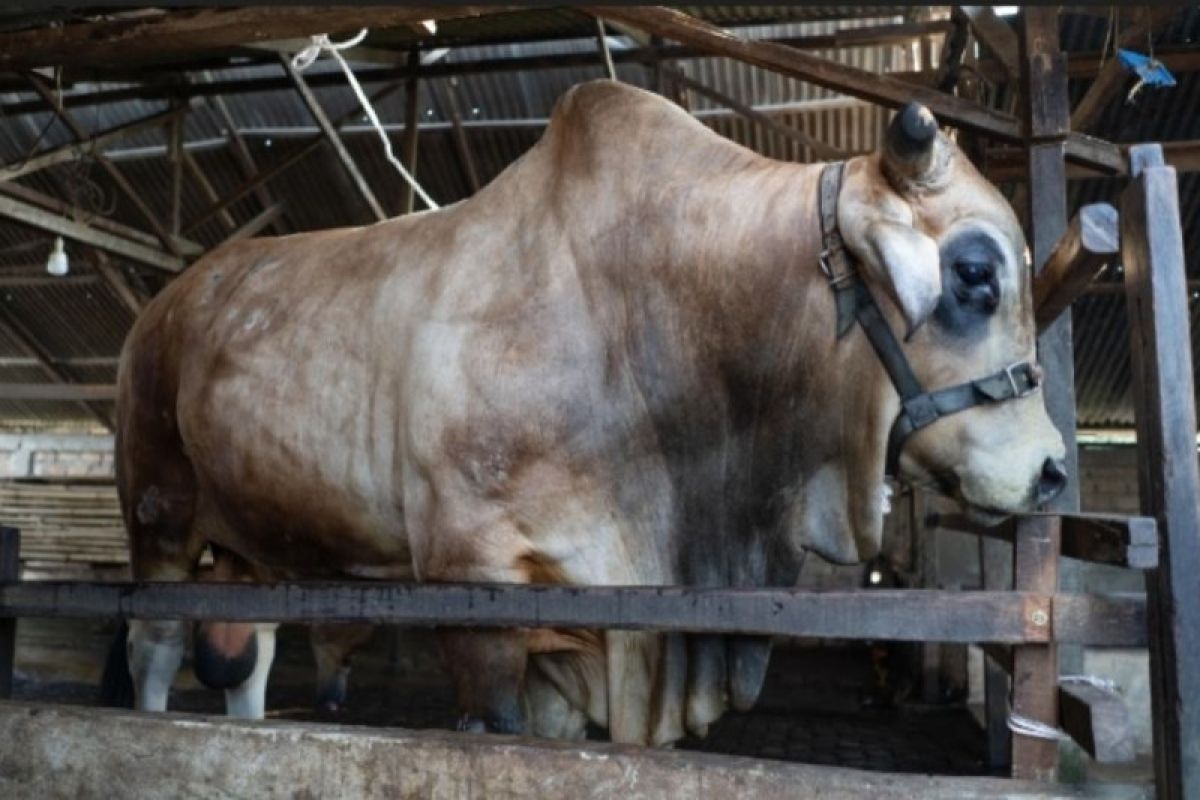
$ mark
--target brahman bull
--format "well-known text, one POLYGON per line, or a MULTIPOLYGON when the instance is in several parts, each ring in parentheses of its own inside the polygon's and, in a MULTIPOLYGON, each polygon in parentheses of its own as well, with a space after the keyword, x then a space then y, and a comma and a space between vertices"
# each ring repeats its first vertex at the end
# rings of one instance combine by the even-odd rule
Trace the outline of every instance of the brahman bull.
MULTIPOLYGON (((882 152, 832 167, 772 161, 716 135, 676 106, 650 93, 608 81, 576 86, 561 99, 540 142, 472 198, 444 209, 361 227, 241 242, 220 248, 189 269, 144 309, 125 345, 119 372, 117 470, 137 580, 189 581, 207 544, 232 575, 619 585, 794 585, 801 550, 841 563, 870 558, 880 547, 888 450, 900 478, 944 491, 985 517, 1032 509, 1062 488, 1064 446, 1038 394, 1030 279, 1021 229, 1008 204, 917 105, 896 116, 882 152)), ((468 729, 579 737, 589 719, 623 742, 663 744, 705 729, 728 706, 747 708, 758 692, 768 650, 761 639, 617 631, 448 629, 439 634, 468 729)), ((273 648, 272 628, 210 623, 196 659, 211 683, 227 687, 230 713, 259 715, 273 648)), ((185 641, 181 622, 134 622, 127 642, 139 708, 162 709, 185 641)))

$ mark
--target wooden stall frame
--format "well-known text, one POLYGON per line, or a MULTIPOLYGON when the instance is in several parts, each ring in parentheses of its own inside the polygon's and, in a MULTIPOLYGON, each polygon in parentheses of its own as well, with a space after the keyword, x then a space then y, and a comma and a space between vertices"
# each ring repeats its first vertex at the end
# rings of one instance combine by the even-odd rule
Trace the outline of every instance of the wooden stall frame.
MULTIPOLYGON (((1068 228, 1066 214, 1067 158, 1105 172, 1135 176, 1121 203, 1121 237, 1133 348, 1142 517, 1099 526, 1079 515, 1077 477, 1046 514, 1020 516, 1012 530, 1014 586, 978 592, 903 591, 829 592, 672 588, 366 584, 308 584, 248 585, 21 583, 16 575, 19 533, 0 529, 0 697, 11 691, 15 617, 47 615, 290 620, 370 620, 432 625, 538 625, 979 642, 1013 674, 1012 710, 1050 725, 1061 724, 1083 743, 1094 711, 1108 699, 1075 691, 1060 709, 1058 644, 1150 645, 1155 712, 1156 781, 1159 798, 1200 797, 1200 608, 1184 591, 1200 572, 1200 516, 1186 291, 1174 171, 1162 165, 1161 149, 1131 149, 1128 167, 1116 145, 1072 132, 1066 89, 1067 66, 1058 44, 1058 10, 1026 7, 1020 44, 1023 109, 1021 119, 934 89, 856 70, 774 43, 745 41, 677 11, 663 8, 597 7, 591 13, 710 54, 723 55, 892 107, 920 99, 946 122, 998 141, 1021 144, 1027 154, 1029 231, 1037 277, 1039 352, 1048 375, 1046 393, 1050 413, 1067 441, 1070 474, 1076 476, 1069 306, 1113 252, 1112 237, 1089 238, 1092 228, 1116 225, 1115 216, 1104 209, 1068 228), (1148 599, 1074 594, 1075 582, 1061 555, 1147 570, 1148 599)), ((1052 780, 1058 759, 1056 742, 1021 736, 1012 747, 1013 776, 1052 780)), ((145 259, 166 270, 182 264, 178 240, 156 229, 163 249, 151 252, 148 242, 108 242, 126 249, 140 245, 145 259)), ((257 175, 183 228, 184 232, 226 211, 233 200, 258 189, 294 160, 257 175)), ((315 137, 296 160, 328 139, 336 145, 340 120, 322 120, 323 137, 315 137)), ((410 116, 415 108, 419 60, 413 57, 406 73, 410 116)), ((1160 18, 1147 14, 1141 25, 1153 26, 1160 18)), ((1009 60, 1014 58, 1010 41, 1002 45, 1009 60)))

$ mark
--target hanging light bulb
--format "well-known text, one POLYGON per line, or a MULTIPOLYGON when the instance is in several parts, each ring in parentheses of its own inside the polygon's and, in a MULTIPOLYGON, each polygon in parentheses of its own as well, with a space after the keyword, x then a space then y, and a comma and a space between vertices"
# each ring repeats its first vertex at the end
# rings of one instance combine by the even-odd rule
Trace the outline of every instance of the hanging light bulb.
POLYGON ((68 273, 69 267, 67 255, 65 252, 63 238, 60 236, 55 238, 51 252, 46 263, 46 268, 48 273, 55 276, 63 276, 68 273))

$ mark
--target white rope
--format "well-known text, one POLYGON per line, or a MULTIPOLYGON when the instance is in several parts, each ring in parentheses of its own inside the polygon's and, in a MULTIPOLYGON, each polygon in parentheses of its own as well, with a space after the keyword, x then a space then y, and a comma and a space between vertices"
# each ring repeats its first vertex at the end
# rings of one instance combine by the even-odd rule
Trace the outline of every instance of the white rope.
POLYGON ((1103 678, 1093 675, 1080 674, 1078 675, 1064 675, 1059 678, 1059 684, 1083 684, 1092 686, 1095 688, 1118 694, 1120 688, 1118 684, 1113 680, 1103 678))
MULTIPOLYGON (((1013 733, 1029 737, 1047 740, 1066 740, 1071 739, 1069 735, 1055 727, 1016 713, 1010 707, 1007 719, 1007 726, 1013 733)), ((1111 692, 1117 692, 1118 687, 1115 681, 1092 675, 1079 674, 1059 676, 1059 684, 1083 684, 1111 692)))
POLYGON ((1043 723, 1034 719, 1017 714, 1010 710, 1007 721, 1007 726, 1013 733, 1029 737, 1047 740, 1067 740, 1069 736, 1055 727, 1043 723))
POLYGON ((291 64, 298 71, 303 71, 315 62, 323 50, 329 52, 340 66, 357 98, 383 143, 386 158, 398 171, 424 203, 428 209, 436 209, 440 207, 419 184, 394 154, 391 143, 373 107, 358 81, 339 51, 358 46, 365 38, 369 29, 363 28, 357 35, 346 41, 339 43, 332 42, 327 34, 310 36, 311 44, 293 56, 291 64))

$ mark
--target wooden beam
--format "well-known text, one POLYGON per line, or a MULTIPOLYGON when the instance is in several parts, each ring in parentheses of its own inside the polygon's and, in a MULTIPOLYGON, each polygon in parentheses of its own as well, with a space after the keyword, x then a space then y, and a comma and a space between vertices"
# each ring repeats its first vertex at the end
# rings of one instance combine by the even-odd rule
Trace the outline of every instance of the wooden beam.
POLYGON ((1082 207, 1072 220, 1064 234, 1033 281, 1033 296, 1035 320, 1039 331, 1044 330, 1079 297, 1098 274, 1110 263, 1116 260, 1119 250, 1119 224, 1117 210, 1107 203, 1097 203, 1082 207))
MULTIPOLYGON (((220 202, 220 196, 204 171, 200 167, 193 154, 184 147, 182 154, 183 164, 191 178, 196 184, 205 198, 211 205, 220 202)), ((228 230, 234 230, 238 224, 226 208, 217 213, 221 223, 228 230)))
MULTIPOLYGON (((1166 66, 1172 73, 1177 74, 1200 71, 1200 47, 1194 45, 1170 45, 1154 48, 1154 57, 1166 66)), ((1111 52, 1072 52, 1068 64, 1068 76, 1072 79, 1093 78, 1098 75, 1102 67, 1108 64, 1113 58, 1111 52)), ((1134 47, 1140 49, 1142 45, 1135 43, 1134 47)))
POLYGON ((75 402, 98 401, 111 401, 116 399, 117 387, 112 384, 91 384, 69 383, 46 384, 38 383, 0 383, 0 400, 39 401, 71 401, 75 402))
POLYGON ((1159 568, 1146 581, 1151 620, 1150 655, 1157 799, 1170 800, 1200 797, 1200 603, 1196 602, 1195 589, 1200 570, 1200 473, 1196 457, 1196 416, 1185 255, 1175 170, 1162 165, 1161 152, 1152 145, 1130 153, 1135 176, 1123 194, 1120 207, 1122 256, 1127 291, 1134 407, 1137 424, 1139 498, 1142 513, 1156 518, 1163 546, 1159 568))
MULTIPOLYGON (((159 240, 153 235, 102 216, 98 216, 56 198, 41 193, 17 182, 0 182, 0 195, 9 196, 33 206, 73 220, 86 219, 91 227, 157 250, 161 250, 159 240)), ((178 249, 188 257, 199 256, 205 249, 198 243, 182 237, 174 237, 178 249)))
POLYGON ((414 625, 500 627, 558 627, 804 636, 843 639, 1017 643, 1047 641, 1051 626, 1031 624, 1031 619, 1054 618, 1054 634, 1072 642, 1088 636, 1102 645, 1134 646, 1144 639, 1144 600, 1135 596, 1046 596, 1022 592, 975 592, 924 590, 820 591, 784 589, 720 589, 673 587, 590 587, 550 585, 426 584, 372 582, 244 584, 36 582, 0 586, 0 616, 111 617, 158 619, 221 619, 238 621, 345 622, 357 621, 414 625))
MULTIPOLYGON (((1158 564, 1158 533, 1154 519, 1150 517, 1076 513, 1063 515, 1049 514, 1061 518, 1061 554, 1074 559, 1136 569, 1154 569, 1158 564)), ((963 514, 939 514, 931 522, 944 529, 978 535, 1011 543, 1015 541, 1017 518, 1011 518, 995 526, 979 526, 963 514)), ((1035 518, 1044 514, 1025 515, 1035 518)))
POLYGON ((452 134, 456 153, 471 195, 477 193, 481 187, 481 183, 478 172, 463 125, 463 120, 458 99, 458 82, 457 78, 452 78, 444 95, 447 103, 452 129, 452 134))
POLYGON ((1017 34, 1004 20, 997 16, 991 6, 960 6, 958 7, 970 22, 971 28, 979 42, 1000 62, 1011 80, 1017 81, 1021 75, 1019 51, 1020 47, 1017 34))
MULTIPOLYGON (((403 138, 401 144, 401 154, 402 162, 411 176, 417 180, 417 163, 419 139, 419 109, 420 95, 419 90, 420 50, 414 47, 409 54, 409 68, 411 73, 405 82, 405 124, 403 138)), ((412 213, 414 209, 414 201, 415 193, 412 186, 406 180, 402 188, 401 213, 412 213)))
POLYGON ((607 19, 626 23, 714 54, 735 59, 888 107, 899 108, 914 100, 923 103, 935 114, 941 124, 951 125, 986 134, 1004 141, 1020 141, 1021 127, 1017 119, 958 97, 838 63, 774 43, 745 40, 680 11, 661 7, 613 7, 583 7, 587 12, 607 19))
MULTIPOLYGON (((1097 762, 1102 764, 1129 763, 1135 760, 1131 726, 1125 700, 1118 694, 1106 689, 1075 682, 1060 683, 1057 691, 1059 711, 1058 727, 1064 731, 1097 762)), ((1010 646, 984 643, 981 647, 987 656, 984 666, 1000 675, 1011 674, 1013 667, 1013 650, 1010 646)))
POLYGON ((81 242, 158 269, 174 273, 181 271, 185 265, 183 259, 155 248, 125 239, 71 219, 51 213, 13 197, 0 195, 0 216, 81 242))
MULTIPOLYGON (((210 102, 221 118, 229 133, 229 139, 232 150, 244 179, 249 180, 259 172, 255 159, 228 107, 223 97, 215 96, 210 98, 210 102)), ((264 184, 260 184, 253 192, 263 209, 271 207, 276 202, 269 188, 264 184)), ((272 220, 271 226, 275 233, 282 235, 287 233, 289 229, 282 216, 272 220)), ((210 197, 210 202, 217 203, 218 197, 210 197)), ((210 80, 208 73, 204 73, 206 80, 210 80)), ((236 227, 230 224, 230 228, 236 227)))
MULTIPOLYGON (((1093 127, 1101 114, 1118 93, 1132 78, 1129 72, 1122 66, 1117 58, 1111 58, 1100 71, 1087 91, 1077 104, 1071 115, 1071 129, 1083 133, 1093 127)), ((1176 7, 1162 7, 1146 6, 1140 20, 1128 28, 1117 37, 1117 46, 1122 48, 1135 47, 1142 48, 1148 39, 1180 10, 1176 7)))
MULTIPOLYGON (((941 52, 941 60, 936 73, 932 78, 932 83, 940 92, 953 93, 958 85, 962 62, 970 39, 969 20, 960 16, 954 20, 954 27, 945 34, 941 52)), ((928 73, 927 68, 921 71, 928 73)), ((921 83, 927 81, 916 80, 921 83)))
POLYGON ((1128 710, 1122 696, 1112 691, 1088 684, 1066 683, 1058 690, 1060 726, 1099 764, 1132 763, 1136 759, 1128 710))
POLYGON ((74 161, 100 153, 102 149, 115 142, 141 131, 159 127, 170 122, 183 113, 184 108, 176 108, 112 128, 99 134, 36 154, 26 159, 9 164, 0 169, 0 181, 12 180, 58 164, 74 161))
POLYGON ((178 59, 232 48, 249 43, 356 31, 364 27, 375 29, 400 26, 429 19, 442 20, 513 11, 513 7, 427 6, 334 7, 263 7, 181 10, 131 19, 78 22, 57 26, 46 26, 0 36, 0 69, 28 68, 55 65, 127 66, 131 63, 178 59))
MULTIPOLYGON (((213 205, 185 226, 184 231, 190 233, 213 217, 291 168, 323 145, 326 140, 322 134, 318 134, 308 139, 301 147, 278 163, 249 177, 242 185, 213 205)), ((369 96, 369 100, 374 104, 398 90, 405 83, 397 82, 384 87, 369 96)), ((339 129, 360 116, 361 110, 356 104, 354 108, 344 114, 335 121, 334 126, 339 129)))
POLYGON ((601 60, 607 78, 615 81, 618 79, 609 46, 607 41, 604 22, 602 18, 596 18, 595 21, 598 50, 601 56, 601 60))
MULTIPOLYGON (((363 85, 407 79, 418 72, 424 77, 433 78, 518 71, 534 71, 595 66, 595 55, 589 52, 567 54, 445 62, 421 66, 420 71, 410 67, 370 68, 355 73, 363 85)), ((117 103, 133 99, 150 100, 184 96, 229 96, 237 94, 292 90, 292 85, 286 77, 269 76, 250 79, 239 78, 183 85, 144 84, 69 95, 62 100, 68 108, 117 103)), ((943 20, 842 30, 831 34, 763 40, 800 50, 823 50, 910 42, 920 35, 948 30, 953 23, 943 20)), ((656 59, 675 60, 710 56, 709 51, 692 47, 670 46, 656 49, 642 47, 612 52, 614 63, 651 63, 656 59)), ((43 111, 41 104, 24 99, 0 104, 0 115, 15 116, 43 111)), ((311 88, 344 86, 344 77, 334 72, 311 75, 307 80, 311 88)), ((918 73, 893 73, 893 77, 915 83, 932 84, 933 71, 923 70, 918 73)), ((986 76, 992 61, 977 65, 986 76)))
POLYGON ((93 249, 90 255, 93 267, 103 281, 135 318, 140 312, 144 304, 143 298, 132 289, 125 277, 116 266, 111 263, 106 255, 101 251, 93 249))
MULTIPOLYGON (((1013 713, 1053 726, 1058 720, 1057 693, 1058 660, 1056 643, 1017 647, 1014 653, 1012 703, 1013 713)), ((1017 591, 1056 592, 1058 587, 1058 565, 1060 520, 1051 516, 1039 519, 1026 519, 1018 524, 1014 549, 1014 587, 1017 591)), ((1055 779, 1057 768, 1057 742, 1018 734, 1012 739, 1012 778, 1048 781, 1055 779)), ((1049 621, 1044 615, 1033 624, 1049 625, 1049 621)))
MULTIPOLYGON (((142 198, 140 194, 129 182, 115 165, 101 155, 95 155, 94 160, 108 175, 122 193, 135 207, 167 250, 179 258, 183 255, 171 233, 163 227, 156 214, 142 198)), ((37 93, 67 126, 78 140, 85 140, 90 137, 86 130, 61 103, 59 97, 41 77, 35 73, 30 73, 26 76, 37 93)))
POLYGON ((688 76, 680 70, 662 63, 658 69, 683 86, 727 107, 747 119, 757 123, 767 129, 808 148, 816 159, 835 160, 844 159, 849 155, 839 149, 822 142, 797 129, 755 109, 688 76))
POLYGON ((300 73, 292 65, 290 55, 281 55, 280 62, 321 130, 324 137, 329 143, 360 196, 368 206, 377 221, 387 220, 387 215, 366 179, 357 166, 333 124, 300 73))
POLYGON ((264 210, 236 230, 223 240, 222 245, 237 241, 254 237, 278 218, 284 210, 285 201, 281 201, 264 210))
POLYGON ((183 186, 184 165, 183 161, 184 145, 184 120, 182 116, 173 119, 168 129, 169 133, 168 148, 168 159, 171 169, 171 187, 169 217, 169 229, 172 235, 176 236, 180 233, 182 222, 183 186))
MULTIPOLYGON (((1068 163, 1067 174, 1068 179, 1080 179, 1129 175, 1128 162, 1130 149, 1139 145, 1132 143, 1108 143, 1078 134, 1071 134, 1067 140, 1067 158, 1071 160, 1073 149, 1077 154, 1086 151, 1086 159, 1093 164, 1102 161, 1113 166, 1112 170, 1091 168, 1075 163, 1068 163)), ((1025 181, 1025 156, 1019 148, 1002 147, 989 149, 986 160, 986 177, 994 182, 1025 181)), ((1163 151, 1166 164, 1175 168, 1178 173, 1200 172, 1200 140, 1177 140, 1159 143, 1163 151)))

